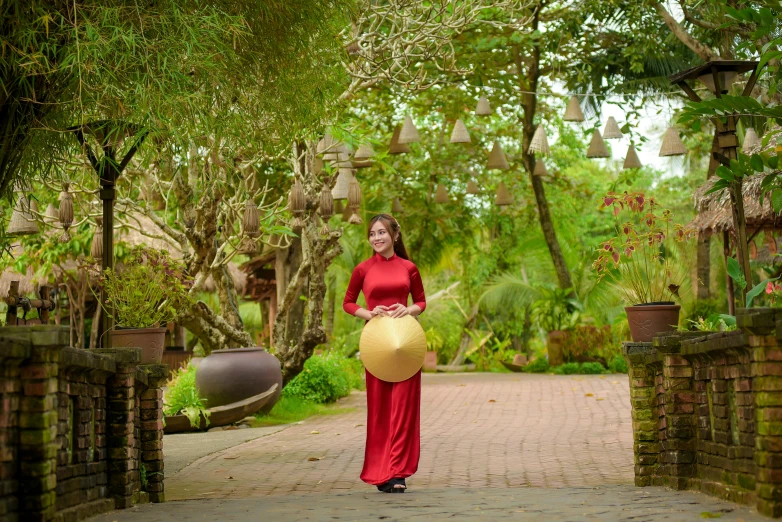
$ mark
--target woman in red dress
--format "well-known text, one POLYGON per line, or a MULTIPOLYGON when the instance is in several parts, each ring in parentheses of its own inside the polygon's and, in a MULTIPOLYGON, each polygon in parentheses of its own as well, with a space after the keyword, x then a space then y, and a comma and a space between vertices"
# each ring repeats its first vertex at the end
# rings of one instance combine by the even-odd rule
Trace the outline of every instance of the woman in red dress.
MULTIPOLYGON (((361 478, 365 482, 375 485, 383 492, 404 492, 406 488, 405 479, 417 471, 420 452, 420 410, 421 370, 405 381, 395 383, 383 381, 366 372, 367 403, 368 407, 365 458, 361 478)), ((369 223, 368 238, 375 254, 357 266, 353 271, 343 303, 343 309, 350 314, 368 321, 377 315, 400 317, 421 314, 426 306, 424 290, 420 274, 407 255, 398 222, 389 214, 378 214, 369 223), (368 309, 361 308, 357 303, 358 294, 363 291, 368 309), (413 304, 408 306, 408 295, 412 295, 413 304)))

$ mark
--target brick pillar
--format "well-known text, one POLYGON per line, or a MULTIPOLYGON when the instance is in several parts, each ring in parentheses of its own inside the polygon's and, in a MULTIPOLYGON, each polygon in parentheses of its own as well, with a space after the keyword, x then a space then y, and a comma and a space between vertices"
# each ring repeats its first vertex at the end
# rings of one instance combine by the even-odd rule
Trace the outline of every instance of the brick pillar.
POLYGON ((141 366, 147 375, 148 385, 147 389, 141 393, 140 413, 141 417, 141 459, 146 475, 146 488, 151 502, 164 502, 164 472, 163 447, 163 419, 162 388, 166 380, 168 371, 167 365, 161 364, 141 366))
POLYGON ((696 426, 695 405, 695 394, 693 378, 693 368, 690 362, 680 355, 681 347, 681 338, 676 335, 655 337, 653 345, 663 357, 664 417, 665 437, 662 443, 662 463, 665 467, 665 474, 669 477, 666 484, 676 489, 687 489, 689 478, 695 475, 696 426))
POLYGON ((60 352, 70 342, 67 328, 52 326, 35 326, 16 329, 21 331, 3 335, 3 342, 13 338, 16 342, 30 346, 30 358, 20 368, 19 376, 22 394, 19 411, 19 445, 18 449, 19 469, 19 511, 24 514, 24 520, 52 520, 56 511, 56 452, 58 389, 58 367, 60 352))
POLYGON ((652 343, 623 343, 623 354, 628 362, 633 425, 633 440, 635 471, 635 486, 649 486, 652 482, 652 477, 658 465, 658 456, 661 448, 658 439, 655 405, 655 386, 653 370, 646 365, 646 360, 652 350, 652 343))
POLYGON ((112 355, 116 363, 116 373, 107 379, 106 413, 107 419, 108 475, 108 493, 115 500, 116 509, 124 509, 133 506, 134 481, 138 478, 139 471, 137 461, 133 460, 135 395, 134 390, 136 367, 141 359, 141 348, 114 348, 110 349, 96 350, 100 353, 112 355))

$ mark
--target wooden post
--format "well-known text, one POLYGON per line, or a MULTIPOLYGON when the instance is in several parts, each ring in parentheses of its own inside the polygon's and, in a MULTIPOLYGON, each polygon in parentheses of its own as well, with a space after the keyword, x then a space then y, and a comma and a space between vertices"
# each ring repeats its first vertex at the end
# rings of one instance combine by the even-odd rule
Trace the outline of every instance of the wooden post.
MULTIPOLYGON (((735 315, 735 295, 734 286, 732 278, 728 275, 726 270, 727 287, 728 309, 730 315, 735 315)), ((727 260, 730 255, 730 239, 728 231, 723 231, 723 245, 724 243, 723 252, 727 269, 727 260)))

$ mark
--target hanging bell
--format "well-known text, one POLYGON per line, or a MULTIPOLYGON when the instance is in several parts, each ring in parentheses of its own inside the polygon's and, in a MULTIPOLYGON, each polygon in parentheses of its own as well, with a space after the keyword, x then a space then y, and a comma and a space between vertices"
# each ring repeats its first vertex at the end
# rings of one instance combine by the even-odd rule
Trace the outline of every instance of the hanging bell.
POLYGON ((415 143, 420 141, 419 135, 417 130, 413 122, 411 117, 409 115, 405 117, 398 139, 398 143, 403 144, 415 143))
POLYGON ((54 227, 58 226, 59 216, 59 212, 52 202, 47 207, 43 220, 46 225, 54 227))
POLYGON ((403 213, 403 208, 400 201, 398 197, 395 197, 392 203, 392 205, 391 210, 393 214, 399 214, 403 213))
POLYGON ((636 151, 635 147, 631 144, 629 145, 625 160, 624 159, 623 169, 641 168, 642 165, 636 151))
POLYGON ((371 160, 375 154, 372 148, 369 144, 361 144, 355 153, 353 157, 353 168, 367 168, 372 166, 372 162, 371 160))
POLYGON ((620 129, 616 120, 612 115, 608 119, 602 135, 603 139, 619 139, 623 137, 623 135, 620 129))
POLYGON ((449 197, 446 189, 443 184, 438 184, 435 194, 434 198, 434 202, 438 204, 444 204, 449 202, 449 197))
POLYGON ((399 139, 401 132, 401 126, 397 125, 394 130, 389 146, 389 154, 396 154, 409 153, 410 151, 409 145, 404 143, 400 143, 399 139))
POLYGON ((587 158, 605 158, 610 157, 608 150, 604 141, 599 131, 595 128, 589 147, 587 151, 587 158))
POLYGON ((466 191, 467 194, 477 195, 481 193, 480 192, 479 188, 476 183, 472 180, 469 180, 467 184, 466 191))
POLYGON ((478 116, 488 116, 493 114, 493 111, 487 98, 484 94, 479 99, 474 113, 478 116))
POLYGON ((487 166, 488 169, 492 169, 507 170, 510 168, 506 158, 499 141, 495 141, 492 149, 489 155, 487 166))
POLYGON ((350 182, 354 177, 351 169, 339 169, 336 181, 333 189, 332 190, 332 196, 334 200, 340 200, 347 199, 348 197, 350 182))
POLYGON ((10 235, 27 235, 34 234, 39 232, 38 224, 31 210, 31 204, 28 199, 24 194, 20 194, 18 198, 10 219, 8 227, 6 232, 10 235))
POLYGON ((563 119, 568 122, 581 122, 585 121, 585 118, 579 102, 578 97, 574 95, 571 97, 567 106, 565 115, 563 119))
POLYGON ((62 190, 59 197, 59 217, 60 223, 64 231, 60 239, 61 242, 68 242, 71 238, 68 230, 72 225, 74 218, 74 212, 73 197, 68 190, 69 188, 69 183, 63 183, 62 190))
POLYGON ((242 225, 244 233, 247 237, 253 238, 258 237, 260 230, 260 216, 258 208, 251 199, 246 202, 242 225))
POLYGON ((351 215, 347 222, 351 224, 361 224, 363 221, 358 213, 359 211, 361 200, 361 190, 358 182, 354 176, 349 185, 348 200, 348 205, 351 211, 351 215))
POLYGON ((533 170, 533 176, 543 176, 548 175, 548 172, 544 161, 540 160, 535 161, 535 166, 533 170))
POLYGON ((92 240, 90 253, 91 257, 97 260, 102 259, 103 255, 103 221, 102 217, 96 217, 96 228, 92 240))
POLYGON ((669 127, 664 134, 661 147, 659 154, 660 157, 675 156, 685 155, 687 151, 677 132, 674 127, 669 127))
POLYGON ((513 198, 503 181, 501 181, 498 186, 495 201, 496 206, 504 206, 509 205, 513 203, 513 198))
POLYGON ((328 235, 330 231, 328 224, 329 219, 334 213, 334 200, 331 192, 326 184, 323 184, 321 192, 319 206, 319 210, 323 223, 323 225, 320 231, 321 235, 328 235))
POLYGON ((550 148, 548 142, 547 137, 544 126, 541 123, 537 128, 534 134, 529 147, 529 153, 535 153, 543 155, 550 155, 550 148))
POLYGON ((468 131, 464 123, 461 119, 457 119, 454 126, 450 140, 451 143, 471 143, 471 139, 468 131))
POLYGON ((306 207, 306 198, 302 187, 298 180, 294 180, 289 197, 289 210, 295 215, 290 227, 294 229, 303 227, 304 223, 302 217, 306 207))
POLYGON ((743 143, 742 152, 749 155, 756 149, 760 148, 762 146, 762 142, 758 135, 753 127, 746 128, 746 130, 743 143))

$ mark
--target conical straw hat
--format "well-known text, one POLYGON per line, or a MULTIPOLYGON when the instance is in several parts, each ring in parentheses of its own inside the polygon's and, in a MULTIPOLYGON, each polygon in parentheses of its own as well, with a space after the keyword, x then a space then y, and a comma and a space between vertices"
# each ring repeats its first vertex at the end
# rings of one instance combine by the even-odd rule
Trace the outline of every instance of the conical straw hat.
POLYGON ((535 162, 535 166, 533 170, 533 175, 536 176, 543 176, 548 174, 544 161, 540 160, 539 160, 535 162))
POLYGON ((577 96, 572 96, 569 101, 563 121, 580 122, 586 121, 584 115, 579 103, 577 96))
POLYGON ((599 131, 595 128, 587 153, 587 158, 603 158, 610 157, 610 155, 599 131))
POLYGON ((380 380, 388 382, 401 382, 414 376, 422 368, 426 350, 426 340, 424 331, 416 319, 409 315, 399 318, 393 318, 385 316, 377 316, 372 319, 364 326, 359 343, 361 360, 367 371, 380 380))
POLYGON ((30 210, 30 204, 26 196, 20 195, 11 216, 6 233, 13 235, 26 235, 38 233, 39 229, 38 224, 30 210))
POLYGON ((399 143, 399 138, 401 131, 401 126, 397 125, 394 130, 389 146, 389 154, 396 154, 409 153, 410 151, 409 145, 401 143, 399 143))
POLYGON ((660 157, 684 155, 687 151, 679 136, 677 131, 673 127, 669 127, 664 135, 659 155, 660 157))
POLYGON ((375 153, 370 144, 364 143, 359 146, 359 147, 354 155, 354 160, 367 160, 374 157, 375 153))
POLYGON ((513 203, 513 197, 509 192, 505 184, 501 181, 498 186, 495 202, 496 206, 502 206, 509 205, 513 203))
POLYGON ((414 143, 420 141, 419 135, 417 130, 413 122, 411 117, 409 115, 405 117, 399 136, 398 141, 401 144, 405 144, 414 143))
POLYGON ((448 192, 443 184, 438 184, 434 198, 434 202, 440 204, 449 202, 448 192))
POLYGON ((607 121, 606 125, 604 129, 602 137, 605 139, 619 139, 623 137, 623 135, 614 117, 610 116, 607 121))
POLYGON ((509 169, 509 165, 506 158, 499 141, 495 141, 492 149, 489 155, 487 166, 488 169, 494 169, 507 170, 509 169))
POLYGON ((544 126, 541 123, 537 128, 534 134, 531 142, 529 148, 529 153, 536 153, 544 155, 550 154, 550 148, 548 143, 546 134, 544 126))
POLYGON ((465 125, 461 119, 457 119, 454 126, 450 140, 451 143, 470 143, 471 141, 469 133, 465 125))
POLYGON ((478 102, 475 110, 475 114, 479 116, 487 116, 493 114, 493 111, 487 98, 485 95, 482 95, 478 102))
POLYGON ((395 197, 392 203, 392 207, 391 209, 392 213, 397 214, 401 213, 403 212, 403 208, 400 201, 398 197, 395 197))
POLYGON ((750 127, 746 130, 742 149, 742 153, 749 154, 755 149, 762 146, 762 142, 753 127, 750 127))
POLYGON ((467 184, 466 191, 467 194, 480 194, 480 190, 476 183, 472 180, 469 180, 467 184))
POLYGON ((332 196, 334 200, 340 200, 348 198, 349 187, 353 177, 351 169, 339 169, 338 174, 334 188, 332 190, 332 196))
POLYGON ((631 144, 628 148, 625 160, 624 159, 623 169, 641 168, 642 165, 636 151, 634 146, 631 144))

